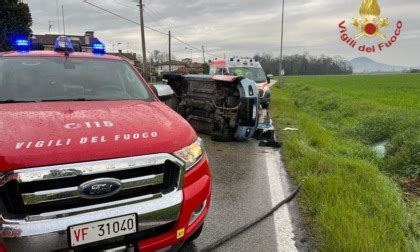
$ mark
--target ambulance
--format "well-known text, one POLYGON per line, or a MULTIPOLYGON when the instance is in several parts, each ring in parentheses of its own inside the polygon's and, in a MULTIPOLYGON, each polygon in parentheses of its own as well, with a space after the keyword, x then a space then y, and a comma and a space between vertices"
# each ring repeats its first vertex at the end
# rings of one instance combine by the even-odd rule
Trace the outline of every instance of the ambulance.
POLYGON ((264 109, 269 106, 271 100, 270 85, 270 79, 265 73, 259 61, 255 59, 247 58, 231 58, 229 59, 217 59, 210 61, 210 75, 229 75, 238 76, 250 79, 256 82, 257 87, 259 91, 260 103, 264 109))

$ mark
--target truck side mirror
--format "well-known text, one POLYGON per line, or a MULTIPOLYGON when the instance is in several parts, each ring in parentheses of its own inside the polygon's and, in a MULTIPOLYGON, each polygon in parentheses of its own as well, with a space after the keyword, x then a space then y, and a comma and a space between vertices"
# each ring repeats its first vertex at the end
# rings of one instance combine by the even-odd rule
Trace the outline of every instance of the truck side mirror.
POLYGON ((161 101, 165 101, 173 97, 174 96, 174 92, 170 86, 169 85, 157 84, 156 85, 152 85, 152 88, 155 93, 161 101))
POLYGON ((271 83, 271 79, 268 75, 267 77, 267 83, 270 84, 271 83))

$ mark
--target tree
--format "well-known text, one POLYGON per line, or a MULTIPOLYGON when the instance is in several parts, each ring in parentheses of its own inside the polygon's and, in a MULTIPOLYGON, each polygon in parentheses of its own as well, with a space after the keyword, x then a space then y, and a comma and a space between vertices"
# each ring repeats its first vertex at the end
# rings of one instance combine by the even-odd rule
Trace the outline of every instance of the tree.
POLYGON ((31 28, 32 24, 32 17, 29 8, 28 4, 24 3, 20 0, 0 0, 0 51, 4 51, 11 50, 11 43, 13 39, 17 36, 21 36, 27 38, 32 32, 31 28))
POLYGON ((209 74, 210 67, 208 63, 204 63, 203 66, 203 74, 209 74))
MULTIPOLYGON (((335 56, 336 57, 331 57, 323 55, 319 57, 310 56, 306 51, 303 55, 295 55, 285 56, 283 60, 283 67, 285 70, 286 75, 316 75, 339 74, 352 74, 352 68, 350 64, 341 57, 335 56)), ((266 72, 271 74, 278 75, 279 73, 279 57, 274 57, 269 54, 264 53, 262 54, 256 54, 254 58, 260 62, 263 68, 266 72)))

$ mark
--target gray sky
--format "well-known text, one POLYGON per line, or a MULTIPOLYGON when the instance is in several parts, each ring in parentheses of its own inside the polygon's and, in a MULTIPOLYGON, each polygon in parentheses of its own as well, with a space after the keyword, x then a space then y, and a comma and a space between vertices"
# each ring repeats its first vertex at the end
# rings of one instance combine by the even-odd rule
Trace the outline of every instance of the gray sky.
MULTIPOLYGON (((197 47, 205 46, 206 50, 221 57, 225 52, 227 57, 235 55, 242 56, 253 56, 256 52, 279 54, 280 40, 281 0, 145 0, 145 25, 166 32, 170 29, 174 35, 197 47)), ((386 35, 392 34, 398 19, 404 22, 402 33, 395 44, 383 52, 372 54, 361 53, 349 47, 339 39, 338 23, 345 19, 351 36, 358 32, 350 25, 351 18, 359 16, 359 6, 363 0, 344 0, 340 1, 328 0, 285 0, 285 28, 284 51, 286 55, 307 52, 313 55, 340 55, 349 60, 356 57, 367 56, 377 61, 389 64, 408 66, 420 66, 420 0, 379 0, 383 17, 388 17, 391 25, 381 31, 386 35)), ((127 50, 127 42, 130 51, 140 52, 140 30, 138 26, 103 12, 79 0, 58 0, 60 6, 64 4, 66 29, 67 34, 83 34, 88 30, 95 31, 95 35, 107 44, 108 51, 112 51, 112 44, 122 42, 117 48, 127 50)), ((35 34, 48 33, 48 23, 53 20, 53 34, 58 32, 56 5, 54 0, 26 0, 30 7, 33 18, 33 30, 35 34)), ((135 21, 139 21, 139 12, 135 0, 88 0, 135 21)), ((146 29, 147 51, 156 50, 167 52, 167 37, 146 29)), ((184 45, 174 41, 173 50, 178 58, 190 57, 190 52, 186 50, 184 45)), ((379 43, 380 39, 364 39, 360 41, 370 45, 379 43)), ((193 57, 195 61, 202 60, 201 52, 194 51, 193 57)))

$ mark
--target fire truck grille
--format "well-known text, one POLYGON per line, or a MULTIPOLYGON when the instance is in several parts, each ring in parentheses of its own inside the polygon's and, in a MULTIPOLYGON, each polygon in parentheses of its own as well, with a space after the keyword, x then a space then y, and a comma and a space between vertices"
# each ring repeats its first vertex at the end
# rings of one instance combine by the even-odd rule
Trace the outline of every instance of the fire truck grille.
MULTIPOLYGON (((20 218, 28 216, 39 216, 46 213, 58 212, 78 208, 99 206, 102 204, 108 204, 133 199, 141 199, 142 197, 146 200, 155 198, 176 190, 179 186, 181 167, 179 164, 169 160, 160 160, 161 164, 157 164, 145 166, 132 166, 122 170, 115 168, 110 171, 106 171, 97 173, 87 172, 79 172, 76 176, 71 172, 71 176, 67 176, 68 169, 60 175, 56 174, 57 178, 40 179, 32 181, 27 181, 11 180, 0 187, 0 213, 9 218, 20 218), (121 189, 115 194, 108 197, 99 198, 91 197, 83 197, 83 191, 80 186, 84 183, 102 179, 107 180, 118 181, 121 189), (3 205, 5 212, 1 209, 3 205)), ((60 173, 56 168, 53 172, 60 173)))

